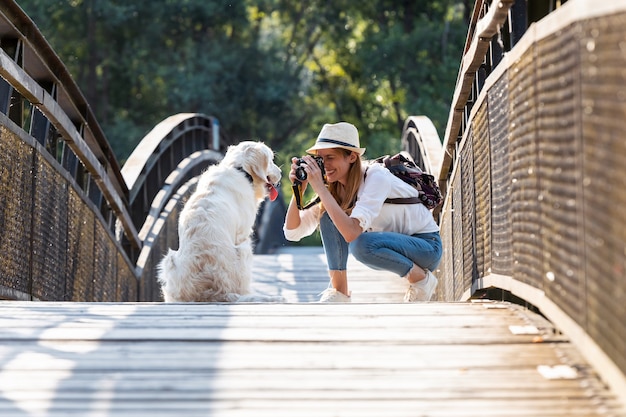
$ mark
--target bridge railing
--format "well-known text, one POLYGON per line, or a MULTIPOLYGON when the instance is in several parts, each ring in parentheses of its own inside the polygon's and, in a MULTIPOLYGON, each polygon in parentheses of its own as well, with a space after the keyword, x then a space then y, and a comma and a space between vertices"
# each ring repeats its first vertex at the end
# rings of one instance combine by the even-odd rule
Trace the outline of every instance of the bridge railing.
POLYGON ((124 198, 128 191, 120 174, 120 167, 90 107, 66 68, 30 19, 14 1, 7 1, 0 4, 0 75, 3 79, 0 86, 0 110, 20 127, 28 132, 56 159, 61 162, 66 170, 89 195, 93 203, 99 207, 111 230, 115 227, 116 219, 121 223, 124 235, 132 247, 139 248, 139 243, 136 230, 133 226, 124 198))
POLYGON ((533 2, 517 0, 516 14, 511 11, 512 1, 478 2, 460 71, 443 145, 445 150, 439 180, 447 195, 439 217, 445 251, 438 273, 440 279, 439 300, 463 300, 483 291, 522 300, 536 307, 563 330, 618 394, 626 396, 626 264, 626 219, 622 209, 626 195, 623 187, 626 176, 626 141, 622 138, 626 127, 626 97, 624 40, 626 36, 626 1, 601 2, 584 0, 571 0, 523 30, 509 50, 501 48, 502 33, 514 25, 511 18, 533 2))
POLYGON ((0 266, 0 297, 14 298, 102 300, 135 299, 136 281, 133 272, 134 257, 142 245, 128 209, 128 191, 114 155, 89 106, 65 67, 35 26, 14 1, 4 1, 0 6, 0 149, 2 161, 0 180, 2 200, 0 204, 0 250, 3 254, 0 266), (109 277, 104 281, 93 277, 109 277))

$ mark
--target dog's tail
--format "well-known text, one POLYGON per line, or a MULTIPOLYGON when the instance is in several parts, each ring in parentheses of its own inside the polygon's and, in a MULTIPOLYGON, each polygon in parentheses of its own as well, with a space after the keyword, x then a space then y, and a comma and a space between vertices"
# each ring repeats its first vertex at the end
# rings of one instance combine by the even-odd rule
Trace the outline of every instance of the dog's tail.
POLYGON ((158 265, 158 278, 161 283, 166 283, 168 272, 176 267, 175 257, 176 258, 177 251, 170 249, 169 250, 158 265))
POLYGON ((168 301, 168 294, 167 287, 168 283, 172 278, 176 270, 176 265, 177 251, 169 249, 167 253, 159 263, 157 267, 157 279, 162 288, 164 298, 168 301))

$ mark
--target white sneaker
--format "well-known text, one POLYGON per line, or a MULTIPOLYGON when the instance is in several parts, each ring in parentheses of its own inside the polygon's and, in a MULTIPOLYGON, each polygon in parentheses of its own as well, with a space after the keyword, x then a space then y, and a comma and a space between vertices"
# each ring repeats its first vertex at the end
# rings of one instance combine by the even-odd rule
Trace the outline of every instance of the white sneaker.
POLYGON ((410 284, 404 297, 404 302, 409 302, 430 301, 434 293, 436 287, 438 283, 438 279, 429 271, 426 271, 426 277, 422 280, 415 283, 410 284))
POLYGON ((319 301, 321 303, 347 303, 351 302, 351 297, 344 294, 338 291, 334 288, 328 288, 321 293, 321 297, 319 301))

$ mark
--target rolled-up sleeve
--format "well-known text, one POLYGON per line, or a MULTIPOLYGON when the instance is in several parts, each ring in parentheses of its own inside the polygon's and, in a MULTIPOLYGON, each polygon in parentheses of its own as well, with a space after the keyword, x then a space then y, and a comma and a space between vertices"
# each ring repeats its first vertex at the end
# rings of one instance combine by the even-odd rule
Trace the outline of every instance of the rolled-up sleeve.
POLYGON ((307 236, 311 235, 316 229, 319 223, 319 205, 300 212, 301 216, 300 215, 301 220, 300 224, 297 228, 293 229, 287 229, 285 224, 283 227, 284 237, 289 241, 298 241, 307 236))

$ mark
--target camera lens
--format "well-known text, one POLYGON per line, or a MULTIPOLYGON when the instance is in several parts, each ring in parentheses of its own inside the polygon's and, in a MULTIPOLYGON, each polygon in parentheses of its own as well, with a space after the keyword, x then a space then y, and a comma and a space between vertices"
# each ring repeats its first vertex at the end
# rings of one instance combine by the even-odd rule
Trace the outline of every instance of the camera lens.
POLYGON ((307 179, 307 174, 303 167, 302 166, 298 166, 295 171, 295 175, 298 180, 303 181, 307 179))

